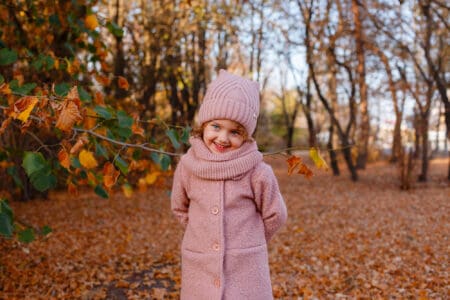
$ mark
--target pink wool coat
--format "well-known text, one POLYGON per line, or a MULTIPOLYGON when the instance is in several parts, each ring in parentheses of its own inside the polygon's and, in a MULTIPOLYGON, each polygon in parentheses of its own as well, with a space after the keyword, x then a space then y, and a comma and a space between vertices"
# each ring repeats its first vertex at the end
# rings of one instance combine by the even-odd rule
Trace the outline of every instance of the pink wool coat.
POLYGON ((273 299, 268 261, 267 243, 277 230, 286 222, 287 214, 286 207, 271 167, 263 162, 261 153, 257 151, 256 142, 245 143, 239 149, 219 155, 210 152, 200 138, 191 138, 191 147, 187 154, 183 156, 175 171, 171 200, 172 211, 185 228, 181 249, 182 257, 182 276, 181 299, 210 300, 219 299, 236 300, 243 299, 258 300, 273 299))

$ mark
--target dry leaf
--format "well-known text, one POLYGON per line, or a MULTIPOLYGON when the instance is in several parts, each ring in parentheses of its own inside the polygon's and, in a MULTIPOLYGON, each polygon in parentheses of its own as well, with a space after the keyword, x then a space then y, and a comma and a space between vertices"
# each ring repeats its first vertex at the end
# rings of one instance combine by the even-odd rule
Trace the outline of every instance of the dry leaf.
POLYGON ((300 157, 293 155, 286 160, 286 161, 288 164, 288 175, 291 175, 296 167, 298 166, 301 161, 302 161, 300 157))
POLYGON ((76 143, 75 144, 70 150, 70 154, 75 154, 79 152, 84 145, 88 143, 88 137, 85 135, 83 135, 78 138, 76 143))
POLYGON ((328 166, 326 162, 321 155, 318 148, 311 148, 309 152, 309 154, 311 158, 315 164, 318 169, 323 168, 326 170, 328 170, 328 166))
POLYGON ((118 76, 118 85, 121 89, 128 90, 129 88, 129 84, 127 80, 127 79, 122 76, 118 76))
POLYGON ((83 119, 83 118, 80 112, 80 101, 78 95, 77 88, 73 87, 66 98, 61 107, 59 108, 60 112, 58 119, 55 126, 63 131, 67 132, 71 131, 74 125, 75 124, 83 119))
POLYGON ((302 174, 303 175, 308 179, 312 177, 313 176, 313 172, 303 163, 302 162, 299 166, 298 174, 302 174))
POLYGON ((58 159, 61 165, 62 166, 66 169, 69 170, 70 168, 70 164, 71 164, 69 155, 66 149, 62 148, 58 153, 58 159))
POLYGON ((118 178, 120 174, 121 173, 117 170, 116 169, 112 163, 108 162, 104 164, 103 171, 103 183, 105 187, 110 188, 116 183, 118 178))
POLYGON ((27 122, 31 112, 39 101, 37 97, 33 96, 24 96, 15 102, 12 109, 10 111, 9 115, 14 118, 17 119, 21 120, 24 124, 25 123, 27 122))

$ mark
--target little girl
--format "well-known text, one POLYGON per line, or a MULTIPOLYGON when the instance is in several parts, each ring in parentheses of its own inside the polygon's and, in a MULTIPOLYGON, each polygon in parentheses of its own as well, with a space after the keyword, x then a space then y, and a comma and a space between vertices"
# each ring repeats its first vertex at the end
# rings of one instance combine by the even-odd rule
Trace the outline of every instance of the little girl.
POLYGON ((220 299, 238 300, 243 299, 251 299, 258 300, 273 299, 268 261, 267 243, 278 229, 286 222, 287 214, 286 207, 271 167, 263 162, 262 154, 258 151, 256 143, 251 137, 255 129, 259 112, 259 87, 257 83, 221 70, 218 77, 209 86, 198 114, 199 127, 190 139, 191 148, 181 159, 175 171, 171 199, 172 212, 186 228, 182 243, 182 260, 181 299, 209 300, 220 299))

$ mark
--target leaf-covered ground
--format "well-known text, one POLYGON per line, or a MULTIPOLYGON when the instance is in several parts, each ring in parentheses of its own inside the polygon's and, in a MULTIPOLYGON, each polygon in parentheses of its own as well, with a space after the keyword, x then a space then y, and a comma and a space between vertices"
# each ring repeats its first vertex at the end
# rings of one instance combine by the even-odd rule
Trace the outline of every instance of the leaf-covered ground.
MULTIPOLYGON (((396 168, 385 163, 372 165, 360 173, 361 181, 352 184, 345 172, 339 177, 317 171, 310 181, 295 175, 287 176, 283 159, 267 158, 268 162, 273 165, 288 207, 289 215, 288 223, 270 243, 269 247, 274 296, 278 299, 449 299, 450 207, 450 190, 446 177, 446 160, 434 160, 431 165, 429 183, 416 184, 412 191, 399 191, 396 168)), ((53 229, 52 233, 29 244, 22 244, 14 240, 0 239, 0 299, 177 299, 180 280, 178 244, 182 235, 181 228, 170 215, 168 190, 154 190, 128 199, 118 193, 105 201, 88 192, 74 198, 63 193, 51 195, 50 200, 41 200, 24 203, 11 203, 18 219, 39 228, 47 224, 53 229)))

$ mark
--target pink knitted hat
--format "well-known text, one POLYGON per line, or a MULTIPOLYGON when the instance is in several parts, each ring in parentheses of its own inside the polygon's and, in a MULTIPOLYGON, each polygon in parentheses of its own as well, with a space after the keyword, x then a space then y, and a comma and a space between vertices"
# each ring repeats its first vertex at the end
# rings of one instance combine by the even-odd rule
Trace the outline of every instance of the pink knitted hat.
POLYGON ((236 75, 231 74, 224 70, 220 70, 218 76, 209 86, 207 90, 202 104, 199 110, 197 120, 199 124, 216 119, 227 119, 235 121, 244 126, 248 134, 251 136, 256 128, 257 118, 259 114, 260 103, 259 94, 259 84, 255 82, 236 75))

